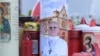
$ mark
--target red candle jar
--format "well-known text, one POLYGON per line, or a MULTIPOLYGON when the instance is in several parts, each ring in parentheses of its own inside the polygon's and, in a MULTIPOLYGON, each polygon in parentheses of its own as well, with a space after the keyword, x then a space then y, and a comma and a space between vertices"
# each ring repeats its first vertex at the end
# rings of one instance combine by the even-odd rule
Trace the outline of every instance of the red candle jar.
POLYGON ((69 30, 68 33, 68 56, 72 56, 73 54, 81 52, 83 49, 83 44, 82 41, 83 43, 82 39, 83 39, 82 35, 82 31, 74 30, 69 30))
POLYGON ((21 48, 22 46, 21 50, 21 56, 32 56, 32 41, 31 41, 29 33, 26 31, 24 31, 22 43, 22 44, 21 48))
POLYGON ((26 30, 29 34, 31 38, 32 44, 32 56, 39 56, 39 35, 40 37, 39 30, 39 23, 35 22, 26 22, 25 25, 25 32, 26 30))

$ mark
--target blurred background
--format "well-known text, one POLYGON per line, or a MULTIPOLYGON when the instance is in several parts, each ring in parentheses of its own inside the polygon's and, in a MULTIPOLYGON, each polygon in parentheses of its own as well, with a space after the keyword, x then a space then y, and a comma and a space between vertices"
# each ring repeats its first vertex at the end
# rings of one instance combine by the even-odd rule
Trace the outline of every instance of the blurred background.
POLYGON ((73 16, 79 15, 78 16, 82 17, 80 16, 84 16, 88 22, 89 20, 89 16, 91 16, 96 19, 96 24, 99 25, 100 25, 100 21, 99 23, 100 19, 100 15, 99 17, 100 13, 100 9, 99 4, 100 4, 100 0, 68 0, 68 15, 70 16, 74 15, 73 16))

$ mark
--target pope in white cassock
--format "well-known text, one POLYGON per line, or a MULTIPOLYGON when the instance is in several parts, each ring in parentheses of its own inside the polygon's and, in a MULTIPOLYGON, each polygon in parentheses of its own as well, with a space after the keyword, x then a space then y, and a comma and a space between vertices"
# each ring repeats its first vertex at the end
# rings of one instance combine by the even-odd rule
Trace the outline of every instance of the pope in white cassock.
POLYGON ((68 56, 68 49, 67 42, 66 41, 62 39, 58 36, 59 30, 60 29, 58 23, 54 22, 50 22, 49 25, 49 34, 48 38, 45 38, 42 34, 40 37, 40 50, 41 56, 68 56))

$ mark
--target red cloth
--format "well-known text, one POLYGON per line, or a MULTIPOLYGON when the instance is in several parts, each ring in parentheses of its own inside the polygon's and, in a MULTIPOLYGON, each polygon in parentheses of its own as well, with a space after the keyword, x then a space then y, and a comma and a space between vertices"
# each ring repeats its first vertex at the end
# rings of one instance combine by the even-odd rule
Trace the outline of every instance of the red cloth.
POLYGON ((90 27, 96 26, 96 22, 95 19, 92 19, 90 22, 90 27))
POLYGON ((82 16, 80 24, 87 24, 85 18, 83 17, 82 16))
POLYGON ((33 8, 32 12, 32 16, 40 16, 40 2, 37 2, 36 6, 33 8))

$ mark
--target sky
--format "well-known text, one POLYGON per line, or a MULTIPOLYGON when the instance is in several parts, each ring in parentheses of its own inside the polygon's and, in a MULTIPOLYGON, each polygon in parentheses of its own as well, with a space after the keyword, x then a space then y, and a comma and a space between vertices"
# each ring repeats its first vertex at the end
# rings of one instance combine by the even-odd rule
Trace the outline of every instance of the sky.
POLYGON ((69 14, 84 14, 89 13, 91 6, 92 0, 69 0, 68 4, 69 8, 68 12, 69 10, 69 14))
POLYGON ((35 4, 37 0, 21 0, 21 6, 20 4, 21 8, 21 14, 26 15, 24 16, 28 16, 29 9, 30 10, 32 10, 34 5, 35 4))
POLYGON ((93 0, 91 10, 90 12, 93 13, 96 19, 98 25, 99 24, 100 26, 100 0, 93 0))
POLYGON ((69 0, 68 3, 68 8, 69 16, 75 16, 79 15, 81 20, 82 17, 85 17, 86 20, 89 25, 90 18, 89 20, 89 16, 90 12, 92 5, 91 7, 92 3, 92 0, 69 0))
POLYGON ((96 20, 97 24, 100 24, 100 8, 99 3, 100 5, 100 0, 69 0, 68 5, 68 9, 69 15, 73 15, 77 14, 85 17, 88 22, 89 18, 88 15, 91 15, 89 14, 93 15, 96 20))

